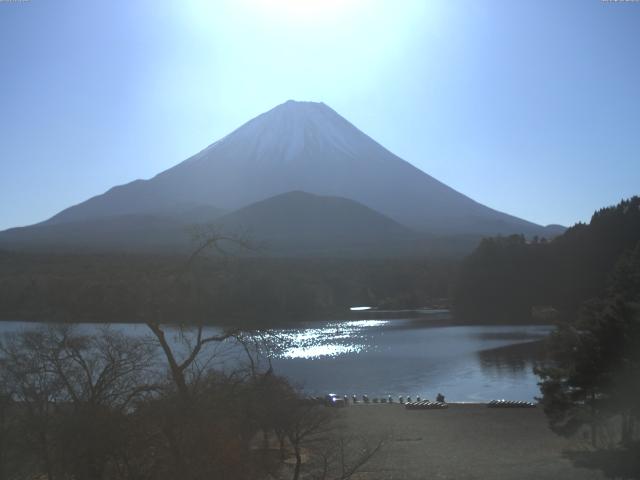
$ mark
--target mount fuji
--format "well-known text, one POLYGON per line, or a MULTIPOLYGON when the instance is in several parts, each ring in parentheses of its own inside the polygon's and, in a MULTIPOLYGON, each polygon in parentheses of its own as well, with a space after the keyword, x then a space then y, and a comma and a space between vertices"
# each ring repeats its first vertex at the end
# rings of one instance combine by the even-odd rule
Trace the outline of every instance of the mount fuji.
POLYGON ((390 152, 323 103, 299 102, 290 100, 260 115, 188 159, 148 180, 138 180, 112 188, 106 192, 62 211, 48 220, 34 226, 0 232, 0 244, 10 238, 13 245, 30 239, 30 232, 38 231, 39 243, 46 243, 46 231, 56 231, 58 242, 65 242, 65 230, 80 232, 83 225, 94 225, 102 219, 119 226, 118 218, 127 218, 123 228, 135 223, 131 218, 153 218, 155 227, 163 217, 173 226, 193 220, 212 220, 225 212, 231 212, 288 192, 301 192, 324 197, 339 197, 374 211, 408 231, 434 235, 474 235, 517 234, 551 236, 562 231, 561 227, 544 227, 487 207, 454 190, 390 152))

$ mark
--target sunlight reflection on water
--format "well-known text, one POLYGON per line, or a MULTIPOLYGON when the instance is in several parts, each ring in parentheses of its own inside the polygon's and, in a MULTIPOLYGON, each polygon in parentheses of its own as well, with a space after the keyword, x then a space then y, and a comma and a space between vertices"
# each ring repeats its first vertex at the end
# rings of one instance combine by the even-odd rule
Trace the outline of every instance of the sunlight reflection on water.
POLYGON ((279 358, 300 358, 309 359, 342 355, 348 353, 360 353, 370 346, 366 340, 366 329, 381 327, 389 322, 386 320, 356 320, 358 321, 338 322, 328 323, 320 328, 294 329, 279 332, 279 343, 281 347, 279 358))
POLYGON ((350 353, 358 353, 363 349, 358 345, 311 345, 313 346, 301 347, 293 347, 286 350, 282 356, 284 358, 301 358, 310 359, 328 356, 335 356, 350 353))

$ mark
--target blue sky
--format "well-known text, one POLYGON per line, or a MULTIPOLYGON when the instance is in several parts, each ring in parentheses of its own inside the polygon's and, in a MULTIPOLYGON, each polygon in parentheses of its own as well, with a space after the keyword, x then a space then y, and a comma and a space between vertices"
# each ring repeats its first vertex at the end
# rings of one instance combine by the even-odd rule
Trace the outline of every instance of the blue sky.
POLYGON ((149 177, 181 161, 258 114, 288 99, 323 101, 390 150, 440 180, 484 204, 542 224, 587 221, 594 210, 640 192, 640 3, 591 0, 482 1, 270 0, 125 1, 31 0, 0 3, 0 229, 37 222, 118 184, 149 177))

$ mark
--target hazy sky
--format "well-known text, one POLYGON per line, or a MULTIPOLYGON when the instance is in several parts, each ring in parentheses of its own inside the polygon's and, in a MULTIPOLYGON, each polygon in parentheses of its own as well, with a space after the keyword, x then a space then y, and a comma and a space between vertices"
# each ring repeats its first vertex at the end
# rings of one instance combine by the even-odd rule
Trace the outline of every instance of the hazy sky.
POLYGON ((58 211, 116 185, 151 176, 187 158, 256 115, 288 99, 323 101, 393 152, 442 181, 486 205, 542 224, 587 221, 593 210, 640 192, 640 3, 593 0, 416 1, 328 0, 130 1, 0 0, 0 229, 44 220, 58 211))

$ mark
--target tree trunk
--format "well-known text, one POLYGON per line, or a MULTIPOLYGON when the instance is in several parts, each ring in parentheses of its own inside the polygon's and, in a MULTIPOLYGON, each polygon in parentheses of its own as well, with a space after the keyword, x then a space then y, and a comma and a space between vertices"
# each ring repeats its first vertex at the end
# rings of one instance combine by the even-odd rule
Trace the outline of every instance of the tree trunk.
POLYGON ((191 473, 188 469, 177 440, 171 426, 165 426, 162 431, 168 443, 169 449, 173 457, 175 472, 179 473, 184 478, 192 478, 191 473))
POLYGON ((299 445, 296 443, 294 446, 295 455, 296 459, 296 463, 294 473, 293 480, 298 480, 299 478, 302 460, 299 445))
POLYGON ((591 441, 593 449, 597 448, 597 413, 595 407, 596 398, 595 393, 591 393, 590 397, 591 399, 591 421, 590 425, 591 435, 591 441))
POLYGON ((626 445, 633 441, 633 428, 634 424, 633 417, 629 411, 622 413, 621 428, 621 444, 626 445))
POLYGON ((165 337, 164 331, 157 325, 148 322, 147 324, 158 340, 167 360, 172 378, 182 399, 187 401, 189 397, 189 392, 183 371, 178 364, 172 351, 165 337))
POLYGON ((4 398, 0 398, 0 480, 6 480, 5 470, 6 440, 6 409, 9 402, 5 403, 4 398))
POLYGON ((46 474, 47 480, 54 480, 54 476, 49 454, 49 447, 46 432, 40 432, 40 447, 42 451, 42 456, 43 466, 46 474))
POLYGON ((278 436, 280 453, 280 458, 281 462, 285 462, 285 446, 284 441, 285 443, 285 437, 281 435, 276 435, 278 436))

